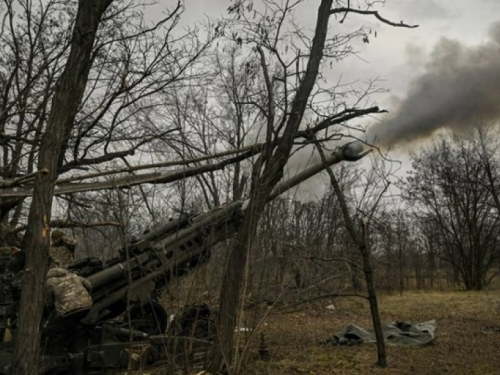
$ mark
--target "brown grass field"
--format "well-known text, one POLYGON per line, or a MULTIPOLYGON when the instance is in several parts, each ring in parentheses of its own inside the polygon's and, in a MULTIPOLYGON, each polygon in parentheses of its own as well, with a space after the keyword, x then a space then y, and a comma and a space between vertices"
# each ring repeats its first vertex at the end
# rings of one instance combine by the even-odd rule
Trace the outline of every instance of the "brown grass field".
POLYGON ((429 292, 425 293, 407 292, 402 296, 396 295, 379 297, 382 322, 398 321, 421 322, 433 319, 437 320, 436 338, 433 344, 419 348, 387 347, 388 367, 383 369, 375 367, 376 351, 373 343, 354 347, 339 347, 318 345, 319 342, 328 338, 345 325, 352 323, 365 328, 371 327, 371 320, 367 304, 358 299, 339 300, 335 302, 336 311, 329 311, 323 308, 281 315, 270 316, 264 329, 270 349, 271 358, 270 362, 250 361, 245 372, 249 374, 274 374, 278 375, 293 374, 413 374, 500 374, 500 294, 497 290, 487 292, 429 292))
MULTIPOLYGON (((462 374, 500 374, 500 291, 469 292, 406 292, 402 295, 380 295, 379 300, 382 322, 396 321, 417 322, 437 319, 436 340, 430 345, 418 348, 387 347, 388 367, 382 369, 375 366, 376 358, 375 344, 367 344, 351 347, 324 346, 319 344, 346 325, 352 323, 365 328, 372 327, 367 302, 358 298, 336 299, 334 312, 325 308, 332 300, 291 313, 272 312, 257 333, 264 332, 270 351, 270 360, 265 362, 258 360, 257 351, 258 339, 253 341, 245 367, 241 373, 250 375, 263 374, 277 375, 300 374, 316 375, 337 374, 462 374)), ((136 372, 145 375, 166 374, 165 369, 158 367, 136 372)))

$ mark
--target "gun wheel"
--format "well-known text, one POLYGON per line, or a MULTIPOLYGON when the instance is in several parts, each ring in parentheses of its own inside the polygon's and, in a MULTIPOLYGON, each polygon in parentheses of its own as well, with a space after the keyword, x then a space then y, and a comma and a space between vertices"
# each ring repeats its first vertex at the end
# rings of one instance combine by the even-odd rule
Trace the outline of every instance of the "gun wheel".
POLYGON ((151 302, 141 305, 136 305, 132 306, 130 315, 131 319, 132 327, 137 330, 141 331, 150 335, 154 335, 163 334, 166 330, 168 323, 168 316, 164 308, 158 302, 151 302))

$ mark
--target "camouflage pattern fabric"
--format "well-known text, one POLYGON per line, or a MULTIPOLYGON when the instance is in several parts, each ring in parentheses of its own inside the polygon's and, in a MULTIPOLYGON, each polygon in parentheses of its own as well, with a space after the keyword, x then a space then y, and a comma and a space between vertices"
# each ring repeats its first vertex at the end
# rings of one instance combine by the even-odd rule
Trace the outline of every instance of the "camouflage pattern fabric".
POLYGON ((53 268, 48 272, 47 279, 47 290, 46 301, 47 305, 51 306, 55 305, 56 313, 61 316, 72 311, 92 306, 92 299, 89 293, 91 290, 91 285, 89 281, 82 277, 61 268, 53 268))
POLYGON ((14 246, 4 246, 0 247, 0 256, 10 256, 15 254, 20 251, 20 249, 14 246))
POLYGON ((53 243, 50 248, 49 252, 51 259, 51 264, 50 268, 61 268, 66 269, 74 263, 74 253, 76 242, 73 240, 63 237, 57 244, 53 243))

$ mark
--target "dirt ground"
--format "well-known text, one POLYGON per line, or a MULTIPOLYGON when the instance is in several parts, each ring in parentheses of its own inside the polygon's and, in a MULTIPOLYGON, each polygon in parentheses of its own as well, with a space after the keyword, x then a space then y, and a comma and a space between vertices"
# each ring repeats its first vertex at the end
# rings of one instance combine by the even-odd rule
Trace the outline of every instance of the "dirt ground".
MULTIPOLYGON (((387 347, 388 367, 383 369, 376 367, 376 347, 372 344, 349 347, 320 345, 347 324, 355 324, 364 328, 371 328, 371 321, 367 302, 358 298, 336 299, 288 313, 276 311, 270 314, 258 333, 263 332, 270 351, 270 360, 265 362, 258 360, 257 351, 258 340, 253 340, 248 361, 242 374, 282 375, 295 374, 321 375, 332 374, 468 374, 500 374, 500 291, 486 291, 482 292, 406 292, 402 295, 379 295, 382 322, 402 321, 409 322, 422 322, 433 319, 437 321, 435 341, 430 345, 418 348, 387 347), (325 309, 333 302, 335 310, 325 309)), ((137 372, 146 375, 166 374, 161 366, 137 372)))
POLYGON ((500 374, 500 292, 435 292, 421 293, 407 292, 400 296, 381 296, 379 303, 383 322, 399 321, 414 322, 421 322, 433 319, 437 320, 436 339, 432 345, 420 348, 388 347, 388 367, 384 369, 375 367, 376 357, 375 347, 372 343, 354 347, 339 347, 319 345, 318 343, 329 338, 344 326, 351 323, 366 328, 371 327, 368 305, 359 299, 337 300, 333 302, 336 310, 330 311, 325 308, 328 304, 299 312, 272 315, 266 320, 267 324, 263 329, 270 349, 271 358, 269 362, 253 361, 249 363, 245 372, 249 374, 338 374, 477 374, 500 374))

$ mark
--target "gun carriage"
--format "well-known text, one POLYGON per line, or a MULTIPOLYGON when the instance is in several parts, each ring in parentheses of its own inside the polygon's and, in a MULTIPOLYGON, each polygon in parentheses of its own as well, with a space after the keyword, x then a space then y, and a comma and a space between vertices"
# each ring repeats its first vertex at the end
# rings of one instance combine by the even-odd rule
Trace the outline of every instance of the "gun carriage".
MULTIPOLYGON (((50 313, 45 314, 42 331, 42 366, 46 374, 101 372, 105 369, 126 366, 134 350, 147 354, 141 356, 141 363, 157 363, 165 360, 172 354, 167 329, 169 318, 165 308, 157 302, 161 292, 172 279, 179 278, 207 262, 210 258, 212 247, 234 235, 242 223, 247 201, 237 201, 200 214, 182 214, 157 229, 149 231, 120 250, 119 256, 104 263, 94 258, 82 259, 72 266, 69 270, 86 278, 93 285, 91 294, 93 302, 91 308, 69 314, 65 317, 53 320, 50 313), (125 314, 129 315, 127 321, 117 319, 125 314), (68 338, 72 348, 67 347, 68 338)), ((0 347, 0 374, 8 374, 11 356, 16 333, 16 320, 20 289, 15 274, 5 272, 1 275, 0 332, 3 341, 0 347)), ((357 160, 365 155, 359 142, 351 142, 339 148, 327 158, 326 163, 319 163, 277 185, 268 200, 273 199, 329 166, 344 160, 357 160)), ((204 319, 209 319, 206 311, 202 314, 204 319)))

